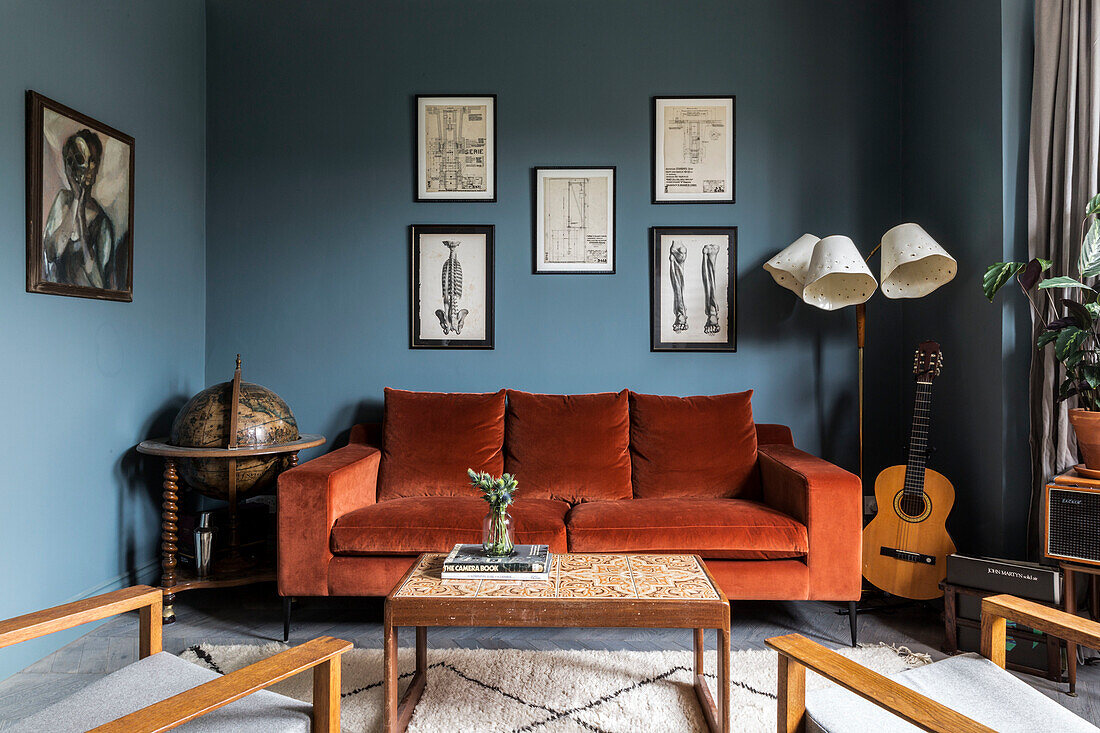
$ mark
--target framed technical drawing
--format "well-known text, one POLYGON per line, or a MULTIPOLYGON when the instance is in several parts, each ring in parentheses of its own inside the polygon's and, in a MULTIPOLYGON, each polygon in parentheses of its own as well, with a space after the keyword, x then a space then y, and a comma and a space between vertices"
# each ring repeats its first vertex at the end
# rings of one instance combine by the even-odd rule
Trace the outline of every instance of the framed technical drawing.
POLYGON ((490 349, 494 348, 494 225, 412 225, 410 229, 410 348, 445 348, 490 349))
POLYGON ((736 352, 736 227, 652 227, 651 232, 651 351, 701 351, 736 352))
POLYGON ((495 95, 430 96, 416 95, 417 136, 416 171, 416 201, 496 201, 496 165, 495 146, 496 138, 495 95))
POLYGON ((615 167, 538 167, 534 169, 534 257, 533 270, 534 274, 561 273, 581 274, 586 273, 614 274, 615 267, 615 167))
POLYGON ((703 96, 699 97, 654 97, 653 102, 653 203, 733 203, 735 179, 734 157, 735 145, 735 96, 703 96))
POLYGON ((33 91, 27 91, 27 160, 26 165, 27 247, 26 290, 30 292, 132 302, 133 280, 134 138, 33 91))

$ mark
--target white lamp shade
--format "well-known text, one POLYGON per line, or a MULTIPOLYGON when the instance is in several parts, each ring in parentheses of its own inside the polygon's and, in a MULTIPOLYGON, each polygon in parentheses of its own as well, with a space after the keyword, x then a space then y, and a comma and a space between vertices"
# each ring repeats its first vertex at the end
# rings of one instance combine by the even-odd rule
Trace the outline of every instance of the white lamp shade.
POLYGON ((806 281, 806 275, 811 261, 814 247, 820 239, 815 235, 804 234, 764 264, 764 269, 769 272, 778 284, 792 291, 801 298, 803 294, 803 287, 806 281))
POLYGON ((804 302, 825 310, 833 310, 847 306, 861 304, 868 300, 876 290, 877 283, 852 240, 845 236, 836 235, 823 238, 816 243, 808 269, 802 295, 804 302))
POLYGON ((920 298, 955 278, 958 263, 916 223, 905 223, 894 227, 884 234, 881 241, 881 271, 882 289, 885 296, 892 299, 907 298, 920 298))

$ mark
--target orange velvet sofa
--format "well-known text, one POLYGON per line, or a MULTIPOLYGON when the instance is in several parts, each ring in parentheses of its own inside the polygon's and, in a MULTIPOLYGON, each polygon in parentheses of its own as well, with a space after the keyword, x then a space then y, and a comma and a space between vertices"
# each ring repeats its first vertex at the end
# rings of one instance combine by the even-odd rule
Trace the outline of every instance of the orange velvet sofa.
POLYGON ((446 552, 456 543, 477 543, 487 507, 465 477, 467 468, 516 475, 520 486, 511 509, 518 543, 548 544, 553 552, 691 553, 700 555, 730 599, 762 599, 855 601, 861 589, 862 490, 857 476, 794 447, 789 427, 753 422, 750 392, 703 397, 666 397, 628 392, 581 395, 540 395, 509 390, 486 394, 443 394, 386 389, 383 425, 355 425, 348 445, 280 474, 278 485, 278 583, 281 596, 386 596, 420 552, 446 552))

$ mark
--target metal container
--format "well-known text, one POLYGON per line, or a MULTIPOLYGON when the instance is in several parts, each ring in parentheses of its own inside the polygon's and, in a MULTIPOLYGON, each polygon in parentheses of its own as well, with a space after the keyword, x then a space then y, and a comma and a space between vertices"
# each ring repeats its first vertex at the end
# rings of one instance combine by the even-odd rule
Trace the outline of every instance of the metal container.
POLYGON ((215 529, 211 526, 211 512, 203 512, 199 515, 197 527, 194 531, 195 565, 196 574, 200 578, 206 578, 210 573, 213 555, 215 529))

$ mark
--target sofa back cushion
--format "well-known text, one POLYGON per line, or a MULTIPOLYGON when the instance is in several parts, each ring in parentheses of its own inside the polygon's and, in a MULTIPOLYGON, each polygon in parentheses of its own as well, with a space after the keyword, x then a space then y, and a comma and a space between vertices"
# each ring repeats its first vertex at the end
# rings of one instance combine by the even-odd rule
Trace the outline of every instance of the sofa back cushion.
POLYGON ((481 496, 470 484, 466 473, 468 468, 498 476, 503 472, 503 453, 505 390, 484 394, 413 392, 386 388, 385 393, 382 454, 380 466, 378 500, 419 496, 481 496))
POLYGON ((520 496, 529 498, 560 499, 574 504, 587 501, 630 498, 632 494, 631 480, 629 404, 627 392, 572 395, 535 394, 509 390, 505 434, 505 471, 517 475, 520 496))
POLYGON ((630 393, 630 426, 633 496, 639 498, 680 497, 745 497, 754 494, 757 457, 757 436, 752 414, 751 391, 713 396, 677 397, 630 393))

